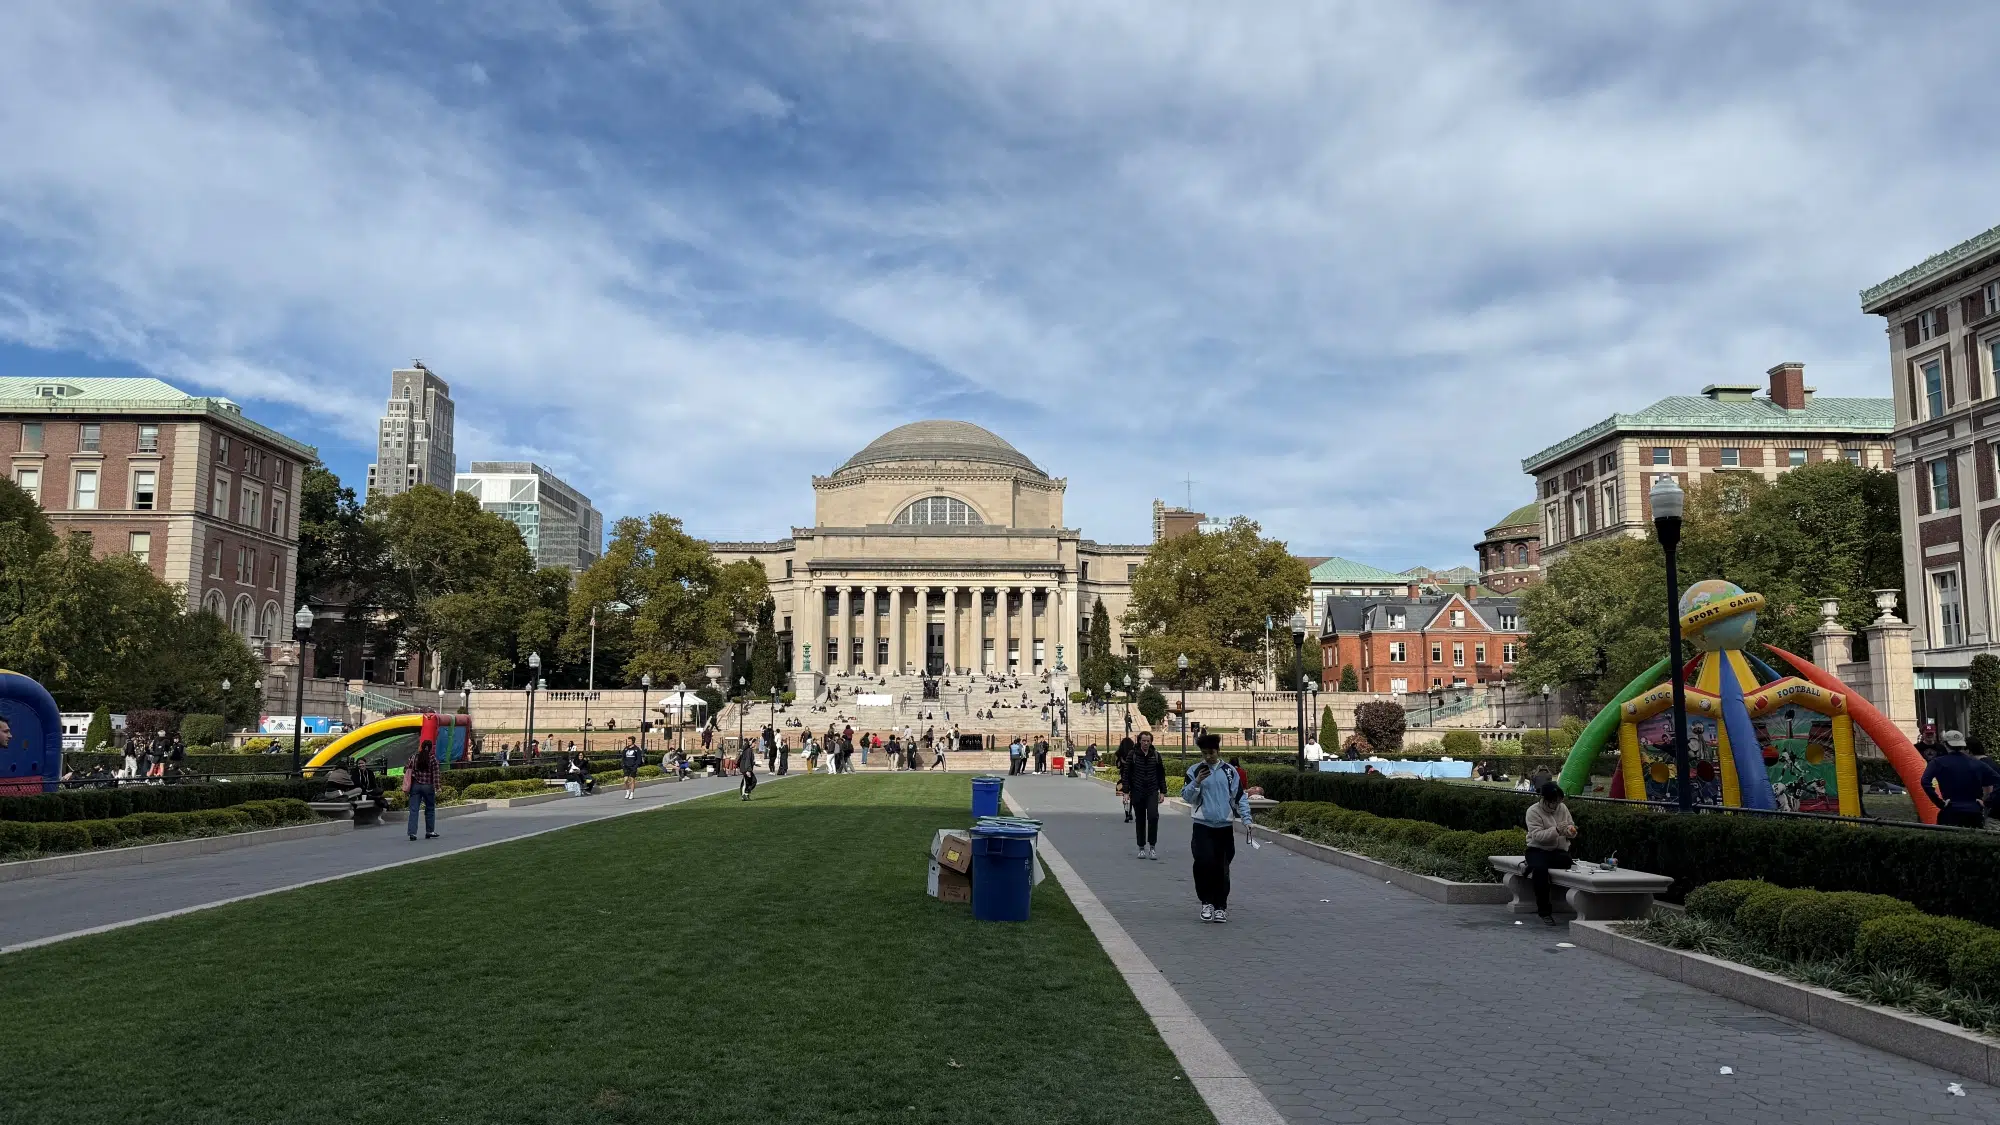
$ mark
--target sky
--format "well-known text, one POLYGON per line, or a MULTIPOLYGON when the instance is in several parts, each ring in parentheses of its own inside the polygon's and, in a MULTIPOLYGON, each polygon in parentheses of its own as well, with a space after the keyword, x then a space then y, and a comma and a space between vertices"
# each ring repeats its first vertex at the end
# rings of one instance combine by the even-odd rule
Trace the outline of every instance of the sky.
POLYGON ((2000 222, 2000 106, 1974 6, 1917 2, 1464 3, 884 0, 651 4, 630 0, 491 0, 478 4, 10 1, 0 22, 0 374, 146 374, 241 402, 249 415, 313 444, 344 481, 361 486, 392 369, 418 357, 453 386, 459 458, 542 461, 615 517, 665 510, 707 538, 778 538, 813 519, 810 481, 895 424, 941 416, 984 424, 1067 483, 1065 523, 1102 542, 1146 542, 1154 497, 1252 518, 1301 554, 1337 554, 1391 568, 1466 563, 1483 529, 1533 495, 1519 460, 1608 415, 1799 360, 1822 395, 1889 394, 1883 324, 1859 313, 1857 291, 2000 222))

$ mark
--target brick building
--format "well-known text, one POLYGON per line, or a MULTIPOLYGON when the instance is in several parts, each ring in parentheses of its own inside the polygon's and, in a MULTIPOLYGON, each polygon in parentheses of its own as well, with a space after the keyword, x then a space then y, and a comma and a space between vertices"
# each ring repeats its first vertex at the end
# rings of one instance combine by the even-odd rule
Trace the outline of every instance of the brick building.
POLYGON ((1321 624, 1322 683, 1338 684, 1346 664, 1355 667, 1362 691, 1407 694, 1500 681, 1511 677, 1525 634, 1516 597, 1478 597, 1476 587, 1444 594, 1426 594, 1414 582, 1396 599, 1328 599, 1321 624))
POLYGON ((1479 577, 1482 585, 1498 594, 1511 594, 1541 580, 1540 505, 1532 502, 1513 511, 1487 530, 1475 547, 1479 563, 1479 577))
POLYGON ((1983 653, 2000 654, 2000 580, 2000 488, 1995 488, 2000 465, 2000 343, 2000 227, 1995 227, 1862 292, 1862 311, 1885 318, 1893 401, 1894 467, 1898 477, 1904 561, 1905 617, 1909 619, 1919 718, 1934 718, 1946 726, 1963 726, 1970 660, 1983 653))
POLYGON ((1535 477, 1543 563, 1553 563, 1574 544, 1617 535, 1644 537, 1651 525, 1647 492, 1656 476, 1671 475, 1685 488, 1713 473, 1746 472, 1772 479, 1788 469, 1814 461, 1843 459, 1868 468, 1889 468, 1895 404, 1888 398, 1819 398, 1805 385, 1803 364, 1782 363, 1770 368, 1766 397, 1757 398, 1758 384, 1712 384, 1696 396, 1671 396, 1633 414, 1616 414, 1521 461, 1524 471, 1535 477))
POLYGON ((0 456, 7 459, 11 479, 39 502, 59 534, 88 534, 98 555, 128 553, 186 592, 188 608, 213 611, 262 653, 261 642, 289 642, 293 605, 301 469, 316 457, 315 450, 249 419, 229 399, 189 395, 156 378, 0 378, 0 456))

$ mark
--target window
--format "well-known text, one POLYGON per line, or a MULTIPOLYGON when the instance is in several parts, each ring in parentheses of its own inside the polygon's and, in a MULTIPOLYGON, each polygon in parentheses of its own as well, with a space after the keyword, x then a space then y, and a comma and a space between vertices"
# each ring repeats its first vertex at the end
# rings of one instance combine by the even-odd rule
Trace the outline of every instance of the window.
POLYGON ((1963 644, 1963 627, 1958 574, 1955 570, 1935 572, 1932 576, 1935 597, 1939 642, 1946 647, 1954 647, 1963 644))
POLYGON ((240 517, 242 522, 250 526, 262 528, 261 492, 259 489, 247 487, 243 490, 240 517))
POLYGON ((1138 564, 1127 563, 1127 582, 1131 581, 1135 576, 1138 568, 1138 564))
POLYGON ((1475 663, 1479 665, 1484 665, 1487 660, 1487 654, 1486 645, 1482 644, 1475 645, 1475 663))
POLYGON ((1392 678, 1390 681, 1390 692, 1393 694, 1406 694, 1408 689, 1408 681, 1404 678, 1392 678))
POLYGON ((101 424, 87 423, 79 426, 79 443, 78 448, 80 452, 92 453, 101 452, 101 424))
POLYGON ((1545 510, 1545 522, 1544 543, 1555 543, 1561 540, 1559 515, 1557 507, 1551 506, 1545 510))
POLYGON ((254 581, 250 553, 247 547, 240 546, 236 549, 235 560, 235 580, 239 583, 246 583, 254 581))
POLYGON ((1938 310, 1932 310, 1919 314, 1916 321, 1919 341, 1928 341, 1944 333, 1945 326, 1938 310))
POLYGON ((254 449, 246 452, 251 475, 259 477, 263 477, 263 451, 254 449))
POLYGON ((25 452, 43 452, 43 424, 38 422, 21 424, 21 438, 20 451, 25 452))
POLYGON ((150 565, 151 532, 133 532, 129 534, 128 551, 141 564, 150 565))
POLYGON ((230 452, 230 438, 225 434, 218 434, 216 442, 216 454, 218 462, 224 465, 228 463, 230 452))
POLYGON ((271 513, 270 530, 272 534, 283 536, 289 531, 285 518, 285 499, 281 496, 273 496, 271 506, 271 513))
POLYGON ((1455 609, 1450 612, 1450 619, 1451 627, 1456 628, 1463 628, 1465 625, 1465 612, 1461 609, 1455 609))
POLYGON ((1793 468, 1801 467, 1807 463, 1808 451, 1804 449, 1794 448, 1787 451, 1787 461, 1788 467, 1793 468))
POLYGON ((282 553, 272 555, 268 568, 268 588, 275 590, 281 588, 281 565, 284 557, 282 553))
POLYGON ((1452 662, 1455 667, 1465 667, 1465 646, 1461 643, 1456 643, 1452 645, 1452 662))
MULTIPOLYGON (((788 559, 784 561, 784 577, 790 580, 793 576, 793 560, 788 559)), ((277 504, 282 504, 282 501, 278 501, 277 504)))
POLYGON ((151 470, 140 470, 133 473, 132 509, 137 510, 154 510, 156 501, 156 472, 151 470))
POLYGON ((1387 628, 1391 630, 1400 630, 1406 628, 1406 614, 1400 610, 1391 610, 1387 615, 1387 628))
POLYGON ((267 602, 262 612, 259 631, 258 635, 268 640, 276 637, 278 633, 278 611, 275 603, 267 602))
POLYGON ((1397 641, 1389 643, 1389 653, 1388 658, 1390 662, 1395 663, 1407 662, 1407 647, 1406 642, 1397 641))
POLYGON ((211 589, 204 596, 202 602, 202 610, 212 614, 219 619, 223 616, 223 598, 220 591, 211 589))
POLYGON ((1850 464, 1858 467, 1862 465, 1862 451, 1858 448, 1848 448, 1842 451, 1844 459, 1850 464))
POLYGON ((1726 447, 1720 450, 1719 462, 1722 467, 1740 467, 1740 448, 1726 447))
POLYGON ((213 518, 226 519, 229 513, 229 481, 227 477, 218 475, 213 481, 210 514, 213 518))
POLYGON ((247 640, 252 634, 252 620, 253 608, 252 603, 247 596, 239 596, 232 608, 230 623, 231 630, 247 640))
POLYGON ((920 499, 910 504, 895 517, 893 524, 905 526, 934 526, 938 525, 969 526, 983 525, 983 520, 963 501, 948 496, 933 496, 920 499))
POLYGON ((1651 464, 1656 465, 1672 465, 1671 447, 1653 447, 1651 453, 1651 464))
POLYGON ((39 504, 41 500, 41 471, 36 469, 21 469, 16 472, 16 483, 28 496, 39 504))
POLYGON ((1983 300, 1983 314, 1990 316, 2000 312, 2000 281, 1986 283, 1982 290, 1983 300))
POLYGON ((74 479, 74 496, 72 508, 81 511, 95 510, 98 508, 99 474, 97 470, 77 470, 74 479))
POLYGON ((1618 511, 1617 494, 1617 487, 1614 483, 1605 486, 1602 492, 1603 509, 1601 526, 1611 526, 1621 522, 1618 511))
POLYGON ((146 453, 157 452, 158 448, 159 426, 154 424, 143 424, 138 427, 138 440, 137 451, 146 453))
POLYGON ((1921 368, 1925 399, 1928 411, 1927 417, 1933 418, 1941 417, 1944 413, 1944 394, 1941 361, 1932 360, 1923 364, 1921 368))
MULTIPOLYGON (((219 541, 210 545, 208 553, 208 577, 220 579, 222 575, 223 546, 219 541)), ((220 615, 219 605, 215 611, 220 615)))
POLYGON ((1512 664, 1517 661, 1518 645, 1512 642, 1503 643, 1503 663, 1512 664))
POLYGON ((1952 507, 1951 500, 1949 465, 1946 459, 1930 461, 1928 467, 1933 511, 1942 511, 1952 507))
POLYGON ((1570 531, 1572 536, 1584 534, 1588 530, 1587 517, 1587 506, 1583 496, 1572 497, 1571 512, 1572 523, 1570 531))
POLYGON ((1443 661, 1442 642, 1432 642, 1430 652, 1430 658, 1432 663, 1440 665, 1443 661))
POLYGON ((1525 544, 1516 545, 1516 564, 1524 566, 1528 564, 1528 551, 1525 544))
POLYGON ((1501 610, 1498 615, 1500 629, 1504 631, 1513 631, 1519 629, 1519 620, 1518 615, 1515 611, 1501 610))

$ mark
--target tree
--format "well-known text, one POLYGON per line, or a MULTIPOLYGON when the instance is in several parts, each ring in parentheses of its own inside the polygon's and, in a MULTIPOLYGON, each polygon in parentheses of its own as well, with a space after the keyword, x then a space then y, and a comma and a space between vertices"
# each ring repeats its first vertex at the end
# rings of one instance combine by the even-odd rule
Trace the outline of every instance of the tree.
POLYGON ((756 618, 756 633, 750 648, 747 676, 749 690, 753 696, 768 697, 774 689, 781 690, 785 687, 786 670, 781 660, 775 624, 775 602, 767 597, 758 607, 756 618))
POLYGON ((1406 717, 1402 705, 1392 701, 1371 701, 1356 708, 1355 717, 1356 733, 1376 752, 1392 752, 1401 748, 1406 725, 1406 717))
POLYGON ((1323 706, 1320 718, 1318 741, 1322 748, 1329 754, 1337 754, 1339 749, 1339 730, 1334 718, 1331 706, 1323 706))
POLYGON ((1288 629, 1273 633, 1272 648, 1276 687, 1282 691, 1299 691, 1299 670, 1303 669, 1304 675, 1310 678, 1320 670, 1320 662, 1314 655, 1321 648, 1317 635, 1307 634, 1304 646, 1296 645, 1288 629))
POLYGON ((1970 685, 1969 699, 1970 711, 1967 733, 1978 740, 1990 753, 2000 752, 2000 658, 1989 654, 1982 654, 1973 658, 1969 671, 1970 685))
POLYGON ((94 713, 87 728, 82 748, 82 752, 89 753, 100 751, 112 740, 112 730, 109 706, 100 704, 94 713))
POLYGON ((1138 710, 1151 726, 1157 727, 1168 712, 1169 708, 1168 702, 1157 686, 1149 683, 1139 691, 1137 703, 1138 710))
POLYGON ((1091 612, 1088 636, 1088 652, 1081 664, 1080 675, 1083 686, 1092 692, 1101 692, 1105 684, 1121 685, 1124 672, 1121 661, 1113 651, 1111 619, 1100 596, 1095 601, 1091 612))
POLYGON ((299 540, 296 589, 300 604, 341 607, 340 614, 319 617, 313 627, 323 674, 330 674, 333 653, 351 645, 387 651, 393 648, 394 628, 383 630, 382 587, 389 573, 388 555, 381 521, 370 519, 352 488, 344 487, 336 475, 317 460, 303 468, 300 479, 299 540))
POLYGON ((1357 692, 1361 689, 1357 672, 1352 663, 1343 665, 1338 690, 1342 692, 1357 692))
POLYGON ((37 555, 54 546, 56 541, 54 532, 45 514, 38 503, 10 479, 0 478, 0 526, 13 526, 25 536, 27 552, 37 555))
POLYGON ((619 653, 623 675, 634 683, 645 673, 661 685, 698 680, 701 669, 727 651, 736 638, 738 626, 750 623, 769 596, 767 575, 758 563, 747 561, 724 565, 717 563, 705 544, 685 534, 680 521, 662 512, 644 518, 628 517, 618 521, 604 555, 578 577, 569 612, 571 644, 587 624, 592 606, 599 611, 599 653, 619 653))
POLYGON ((1258 523, 1239 515, 1222 531, 1180 536, 1154 546, 1132 577, 1132 600, 1124 619, 1127 631, 1136 638, 1142 659, 1178 687, 1261 673, 1266 618, 1288 621, 1304 600, 1309 582, 1309 569, 1279 541, 1262 538, 1258 523), (1185 653, 1190 667, 1184 676, 1176 668, 1176 658, 1185 653))

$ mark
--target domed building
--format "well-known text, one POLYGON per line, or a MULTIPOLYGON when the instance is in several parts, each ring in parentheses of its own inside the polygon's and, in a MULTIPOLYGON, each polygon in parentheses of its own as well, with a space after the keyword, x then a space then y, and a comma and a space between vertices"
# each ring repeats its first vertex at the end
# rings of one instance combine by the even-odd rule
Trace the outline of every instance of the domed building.
POLYGON ((925 420, 902 425, 878 437, 827 476, 813 478, 815 522, 781 541, 711 543, 720 560, 756 559, 767 570, 776 604, 780 638, 794 673, 815 691, 822 674, 1036 675, 1076 669, 1089 614, 1100 597, 1113 620, 1114 644, 1123 645, 1116 622, 1127 606, 1130 571, 1146 558, 1148 545, 1098 545, 1063 525, 1064 478, 1052 477, 1005 439, 964 420, 925 420))

